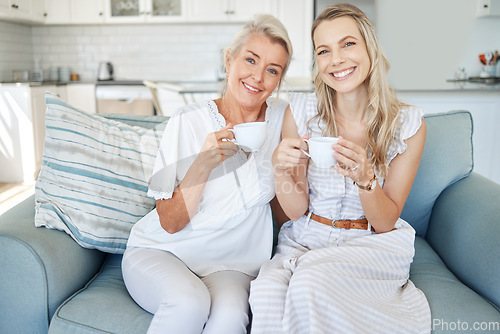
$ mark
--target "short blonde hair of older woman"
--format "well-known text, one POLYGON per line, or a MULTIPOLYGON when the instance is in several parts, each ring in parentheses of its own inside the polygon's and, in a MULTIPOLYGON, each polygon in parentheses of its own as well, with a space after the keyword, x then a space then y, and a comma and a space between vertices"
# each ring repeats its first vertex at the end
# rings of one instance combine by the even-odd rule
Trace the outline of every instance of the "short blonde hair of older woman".
MULTIPOLYGON (((250 38, 255 34, 259 34, 267 37, 272 41, 281 44, 285 49, 287 53, 287 60, 283 69, 277 88, 278 92, 289 67, 292 58, 293 52, 292 44, 285 26, 274 16, 265 14, 261 14, 255 16, 251 21, 247 22, 239 32, 235 36, 231 44, 223 50, 223 56, 224 72, 225 70, 225 61, 226 57, 233 58, 237 55, 250 38)), ((221 95, 225 93, 227 86, 227 77, 223 84, 221 95)))

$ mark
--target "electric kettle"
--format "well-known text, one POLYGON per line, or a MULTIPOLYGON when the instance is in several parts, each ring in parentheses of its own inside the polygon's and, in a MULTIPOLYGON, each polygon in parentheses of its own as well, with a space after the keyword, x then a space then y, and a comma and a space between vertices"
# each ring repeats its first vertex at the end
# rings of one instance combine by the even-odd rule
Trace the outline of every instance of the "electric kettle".
POLYGON ((98 80, 101 81, 109 80, 113 80, 113 66, 111 62, 102 62, 99 64, 98 73, 98 80))

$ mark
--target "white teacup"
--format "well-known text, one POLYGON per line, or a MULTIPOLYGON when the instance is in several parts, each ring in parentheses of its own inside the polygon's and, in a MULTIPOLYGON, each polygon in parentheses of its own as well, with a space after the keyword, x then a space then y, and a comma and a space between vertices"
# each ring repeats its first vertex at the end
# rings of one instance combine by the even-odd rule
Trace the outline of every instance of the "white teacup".
POLYGON ((235 143, 241 147, 244 151, 248 152, 252 152, 257 151, 261 148, 264 143, 266 139, 267 133, 267 122, 249 122, 235 125, 232 129, 228 129, 233 132, 235 137, 235 143))
POLYGON ((304 141, 308 143, 309 148, 309 152, 303 151, 307 156, 311 158, 316 165, 321 168, 331 168, 338 162, 333 156, 334 151, 332 147, 333 144, 337 143, 338 138, 334 137, 314 137, 309 139, 304 139, 304 141))

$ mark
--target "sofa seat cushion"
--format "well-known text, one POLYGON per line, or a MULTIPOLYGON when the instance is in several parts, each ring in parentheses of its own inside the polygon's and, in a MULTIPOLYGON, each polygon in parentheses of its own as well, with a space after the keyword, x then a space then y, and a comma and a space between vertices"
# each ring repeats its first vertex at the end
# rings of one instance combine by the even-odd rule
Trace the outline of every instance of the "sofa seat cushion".
MULTIPOLYGON (((138 306, 129 295, 123 282, 121 271, 121 255, 109 254, 100 273, 82 289, 67 300, 57 309, 51 322, 49 333, 145 333, 153 316, 138 306)), ((482 330, 481 333, 498 333, 500 313, 493 305, 465 285, 451 273, 441 259, 423 238, 416 236, 415 245, 415 256, 410 271, 410 278, 415 285, 425 293, 431 309, 433 333, 440 333, 453 332, 452 328, 473 328, 477 326, 491 330, 482 330)))
POLYGON ((483 333, 499 333, 500 314, 498 309, 482 297, 461 282, 446 266, 437 254, 423 238, 416 236, 415 245, 415 256, 410 271, 410 278, 415 285, 424 292, 429 303, 433 320, 432 327, 433 333, 448 333, 460 330, 464 332, 473 332, 476 325, 483 333))
POLYGON ((121 270, 121 262, 122 256, 117 254, 109 254, 100 273, 83 288, 65 301, 56 311, 50 324, 49 333, 99 333, 103 332, 110 333, 146 333, 153 316, 139 307, 129 295, 123 282, 121 270))

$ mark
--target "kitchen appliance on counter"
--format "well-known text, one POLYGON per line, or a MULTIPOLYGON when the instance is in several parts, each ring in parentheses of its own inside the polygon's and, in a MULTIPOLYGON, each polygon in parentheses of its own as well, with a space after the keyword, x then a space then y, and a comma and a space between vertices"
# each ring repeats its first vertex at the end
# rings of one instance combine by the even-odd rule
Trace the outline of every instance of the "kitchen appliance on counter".
POLYGON ((15 82, 28 82, 29 80, 29 71, 27 70, 14 70, 12 73, 12 81, 15 82))
POLYGON ((33 69, 29 71, 29 80, 32 82, 43 82, 44 80, 44 74, 42 69, 33 69))
POLYGON ((113 76, 114 70, 113 66, 111 62, 102 62, 99 64, 98 73, 98 80, 101 81, 106 81, 113 80, 113 76))

